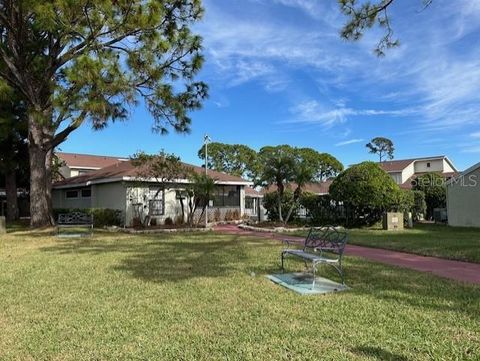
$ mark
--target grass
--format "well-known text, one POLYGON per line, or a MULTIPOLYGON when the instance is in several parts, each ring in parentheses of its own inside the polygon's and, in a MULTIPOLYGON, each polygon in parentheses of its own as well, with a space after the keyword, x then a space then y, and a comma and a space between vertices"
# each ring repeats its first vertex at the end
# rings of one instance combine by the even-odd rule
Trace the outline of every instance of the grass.
MULTIPOLYGON (((454 359, 477 360, 480 356, 480 288, 440 279, 430 275, 368 262, 357 258, 346 258, 346 275, 351 291, 323 296, 300 296, 268 281, 264 276, 278 270, 281 245, 276 242, 243 237, 205 233, 173 235, 134 235, 97 233, 93 238, 61 239, 49 236, 43 232, 17 232, 0 237, 0 360, 200 360, 413 360, 454 359)), ((289 261, 290 270, 302 269, 301 264, 289 261)), ((329 271, 323 273, 335 278, 329 271)))
MULTIPOLYGON (((349 231, 349 243, 363 246, 400 251, 416 254, 477 263, 480 263, 480 230, 477 228, 472 228, 450 227, 445 225, 431 224, 416 224, 413 229, 406 229, 403 231, 386 231, 378 229, 353 229, 349 231)), ((288 233, 289 235, 306 236, 308 231, 288 233)))

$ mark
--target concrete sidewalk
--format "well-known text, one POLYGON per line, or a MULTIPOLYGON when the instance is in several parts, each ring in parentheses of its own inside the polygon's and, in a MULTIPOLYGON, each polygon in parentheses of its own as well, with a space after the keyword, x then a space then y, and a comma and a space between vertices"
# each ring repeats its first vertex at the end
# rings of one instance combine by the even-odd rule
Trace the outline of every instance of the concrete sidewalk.
MULTIPOLYGON (((382 263, 411 269, 432 274, 457 281, 475 284, 480 284, 480 264, 471 263, 417 255, 402 252, 352 245, 347 245, 346 250, 347 255, 362 257, 374 261, 382 263)), ((305 238, 284 235, 276 233, 262 232, 256 232, 243 230, 234 225, 223 225, 214 227, 215 232, 223 233, 247 236, 278 240, 289 240, 298 242, 302 242, 305 238)))

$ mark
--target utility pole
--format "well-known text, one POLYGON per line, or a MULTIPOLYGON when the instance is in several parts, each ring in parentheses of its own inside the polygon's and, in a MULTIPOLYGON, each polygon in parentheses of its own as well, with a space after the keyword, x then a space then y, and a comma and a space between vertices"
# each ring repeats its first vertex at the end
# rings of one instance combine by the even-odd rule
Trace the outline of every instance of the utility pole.
MULTIPOLYGON (((205 157, 205 175, 208 176, 208 144, 211 140, 207 133, 204 137, 205 157)), ((209 199, 206 199, 205 218, 205 228, 207 228, 208 224, 208 219, 209 203, 209 199)))

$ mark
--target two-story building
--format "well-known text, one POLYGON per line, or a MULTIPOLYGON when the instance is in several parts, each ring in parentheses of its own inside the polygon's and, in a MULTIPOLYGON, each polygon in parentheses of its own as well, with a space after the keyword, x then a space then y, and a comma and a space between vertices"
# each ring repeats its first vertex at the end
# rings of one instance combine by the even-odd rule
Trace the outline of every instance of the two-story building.
POLYGON ((412 189, 412 181, 419 176, 426 173, 437 173, 443 176, 447 180, 458 174, 458 170, 447 156, 436 156, 434 157, 429 157, 409 159, 387 161, 379 163, 380 167, 390 175, 393 179, 401 188, 408 189, 412 189))
POLYGON ((128 160, 121 157, 117 157, 98 155, 94 155, 71 153, 57 152, 56 154, 61 161, 62 165, 59 171, 63 178, 68 178, 84 174, 110 166, 122 160, 128 160))

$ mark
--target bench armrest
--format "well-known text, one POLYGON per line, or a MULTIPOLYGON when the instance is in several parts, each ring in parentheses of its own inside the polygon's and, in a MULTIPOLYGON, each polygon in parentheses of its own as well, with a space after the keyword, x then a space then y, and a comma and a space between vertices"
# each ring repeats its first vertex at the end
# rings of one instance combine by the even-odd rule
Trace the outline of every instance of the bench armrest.
POLYGON ((289 240, 284 239, 283 241, 282 239, 282 244, 284 245, 284 249, 289 249, 291 244, 291 241, 289 240))

